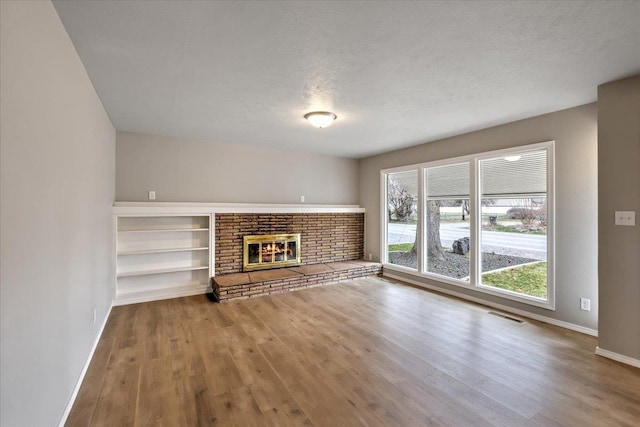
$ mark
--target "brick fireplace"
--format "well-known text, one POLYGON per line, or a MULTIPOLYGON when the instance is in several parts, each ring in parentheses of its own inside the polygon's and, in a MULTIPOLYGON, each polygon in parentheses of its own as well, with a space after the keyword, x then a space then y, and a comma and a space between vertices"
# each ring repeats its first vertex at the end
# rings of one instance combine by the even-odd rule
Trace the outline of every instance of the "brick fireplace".
POLYGON ((233 214, 221 213, 215 215, 215 275, 243 272, 243 237, 247 235, 290 234, 301 233, 301 265, 306 265, 344 261, 358 260, 364 258, 364 213, 311 213, 289 214, 233 214))
MULTIPOLYGON (((364 248, 364 213, 237 214, 227 213, 215 215, 215 276, 212 281, 214 297, 221 302, 280 293, 302 288, 325 285, 358 278, 381 274, 381 264, 362 260, 364 248), (287 236, 282 248, 287 248, 290 238, 299 234, 300 262, 298 266, 265 270, 243 270, 243 255, 250 256, 244 250, 243 240, 248 236, 263 236, 267 245, 267 251, 258 257, 264 259, 265 255, 275 257, 276 253, 273 249, 273 235, 282 234, 287 236)), ((288 257, 281 255, 285 261, 288 257)))

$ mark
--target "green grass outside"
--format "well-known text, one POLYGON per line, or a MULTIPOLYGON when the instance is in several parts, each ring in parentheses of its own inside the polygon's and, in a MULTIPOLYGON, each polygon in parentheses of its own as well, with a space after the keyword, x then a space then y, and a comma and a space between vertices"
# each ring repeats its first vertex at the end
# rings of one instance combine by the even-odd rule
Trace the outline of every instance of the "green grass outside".
POLYGON ((388 245, 388 251, 390 252, 394 252, 398 251, 403 252, 407 252, 411 250, 413 246, 413 243, 402 243, 398 244, 394 244, 388 245))
POLYGON ((546 261, 538 263, 510 269, 494 273, 487 273, 482 275, 482 280, 483 284, 531 296, 543 298, 547 298, 547 279, 546 281, 547 265, 546 261))

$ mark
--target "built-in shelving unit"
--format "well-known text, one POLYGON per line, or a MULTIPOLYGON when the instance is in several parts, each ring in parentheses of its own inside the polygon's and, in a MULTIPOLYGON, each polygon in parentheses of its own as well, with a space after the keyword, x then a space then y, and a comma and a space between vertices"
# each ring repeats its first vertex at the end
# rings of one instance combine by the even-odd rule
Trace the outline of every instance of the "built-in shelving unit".
POLYGON ((211 246, 211 215, 182 215, 177 214, 160 216, 131 216, 115 215, 116 241, 116 292, 115 301, 116 305, 204 293, 209 285, 209 280, 212 275, 211 246))
POLYGON ((254 213, 258 214, 295 213, 364 213, 364 209, 356 205, 262 204, 159 202, 115 202, 113 209, 115 252, 114 256, 115 282, 115 292, 114 305, 120 305, 207 293, 211 279, 214 275, 215 215, 219 213, 254 213))

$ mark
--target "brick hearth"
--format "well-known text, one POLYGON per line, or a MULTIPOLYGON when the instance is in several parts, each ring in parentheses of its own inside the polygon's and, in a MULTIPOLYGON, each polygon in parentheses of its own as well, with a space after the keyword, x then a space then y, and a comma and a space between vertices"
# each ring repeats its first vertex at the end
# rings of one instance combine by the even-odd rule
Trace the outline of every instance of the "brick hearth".
POLYGON ((297 289, 319 286, 357 278, 381 274, 381 264, 367 261, 347 261, 287 268, 245 273, 236 273, 213 277, 213 291, 220 302, 286 292, 297 289))

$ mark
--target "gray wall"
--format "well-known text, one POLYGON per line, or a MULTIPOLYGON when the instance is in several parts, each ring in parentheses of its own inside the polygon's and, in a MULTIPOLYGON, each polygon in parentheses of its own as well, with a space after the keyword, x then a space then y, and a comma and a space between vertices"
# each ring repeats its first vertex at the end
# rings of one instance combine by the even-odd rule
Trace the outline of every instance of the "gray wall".
POLYGON ((305 196, 305 202, 311 204, 358 204, 358 160, 310 154, 300 152, 214 142, 205 142, 134 133, 118 132, 116 156, 116 199, 120 201, 147 201, 149 189, 156 191, 157 201, 265 203, 299 203, 301 194, 305 196))
POLYGON ((0 425, 4 427, 21 426, 54 426, 59 422, 111 304, 113 279, 112 260, 111 208, 114 198, 115 168, 115 132, 71 42, 50 2, 2 2, 0 6, 0 93, 0 156, 1 205, 0 209, 1 389, 0 425), (92 312, 97 309, 97 323, 93 323, 92 312))
POLYGON ((380 170, 395 167, 552 140, 556 142, 556 312, 526 305, 475 291, 428 280, 424 282, 530 312, 597 330, 598 297, 597 278, 597 113, 596 103, 582 106, 425 144, 361 160, 360 179, 361 184, 360 203, 366 210, 365 253, 371 253, 379 260, 380 252, 380 170), (590 298, 592 303, 591 312, 579 310, 579 297, 590 298))
POLYGON ((601 348, 640 360, 640 217, 636 216, 636 227, 614 226, 614 214, 615 210, 640 212, 640 75, 632 78, 622 80, 599 86, 598 91, 598 135, 599 145, 598 156, 599 178, 598 186, 599 206, 599 289, 600 298, 599 344, 601 348))

